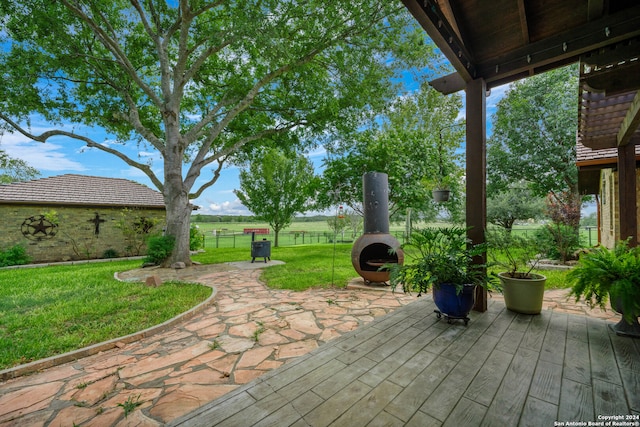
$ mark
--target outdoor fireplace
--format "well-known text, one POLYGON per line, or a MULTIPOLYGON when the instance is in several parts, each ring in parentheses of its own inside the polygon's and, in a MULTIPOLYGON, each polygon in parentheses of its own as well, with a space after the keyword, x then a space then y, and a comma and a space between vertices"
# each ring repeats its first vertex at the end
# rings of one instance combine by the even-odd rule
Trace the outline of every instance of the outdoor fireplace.
POLYGON ((391 276, 387 270, 379 271, 381 266, 388 263, 397 263, 402 264, 404 260, 404 254, 397 239, 389 234, 388 191, 388 177, 386 173, 368 172, 363 175, 363 199, 364 221, 364 234, 354 242, 352 250, 352 263, 356 272, 367 282, 387 282, 391 276), (390 253, 390 249, 395 249, 395 253, 390 253))

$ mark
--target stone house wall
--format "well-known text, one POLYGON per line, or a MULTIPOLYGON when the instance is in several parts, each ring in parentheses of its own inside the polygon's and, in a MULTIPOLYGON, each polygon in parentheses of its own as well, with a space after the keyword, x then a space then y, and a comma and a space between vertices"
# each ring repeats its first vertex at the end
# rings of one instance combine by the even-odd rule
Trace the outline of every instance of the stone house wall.
MULTIPOLYGON (((617 242, 621 239, 620 234, 619 204, 618 193, 618 172, 611 169, 603 169, 601 172, 600 185, 600 244, 608 248, 613 248, 617 242)), ((640 200, 640 170, 636 168, 636 185, 637 199, 640 200)), ((637 207, 636 215, 640 223, 640 209, 637 207)), ((640 233, 638 233, 638 238, 640 241, 640 233)))
POLYGON ((155 225, 145 233, 161 233, 165 223, 165 209, 111 207, 107 206, 79 206, 4 204, 0 206, 0 249, 4 250, 17 244, 22 244, 34 263, 103 258, 106 250, 115 251, 116 256, 130 256, 143 254, 146 249, 143 245, 144 233, 124 233, 120 224, 125 223, 130 230, 135 223, 139 225, 141 218, 150 219, 155 225))

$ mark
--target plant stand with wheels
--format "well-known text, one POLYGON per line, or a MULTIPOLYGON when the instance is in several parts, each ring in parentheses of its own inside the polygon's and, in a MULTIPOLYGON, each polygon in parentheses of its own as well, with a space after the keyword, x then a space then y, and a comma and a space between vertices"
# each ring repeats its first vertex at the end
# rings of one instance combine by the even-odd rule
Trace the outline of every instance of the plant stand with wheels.
POLYGON ((433 299, 438 309, 434 310, 438 319, 444 317, 450 325, 453 320, 463 320, 466 327, 470 319, 468 315, 472 308, 475 300, 475 284, 466 284, 462 286, 462 290, 458 292, 455 285, 446 283, 442 283, 433 287, 433 299))
POLYGON ((448 324, 452 324, 454 319, 455 320, 462 320, 464 321, 464 325, 467 326, 469 321, 470 321, 470 318, 466 316, 454 316, 443 313, 439 310, 435 309, 433 313, 436 313, 438 319, 440 319, 444 317, 448 324))

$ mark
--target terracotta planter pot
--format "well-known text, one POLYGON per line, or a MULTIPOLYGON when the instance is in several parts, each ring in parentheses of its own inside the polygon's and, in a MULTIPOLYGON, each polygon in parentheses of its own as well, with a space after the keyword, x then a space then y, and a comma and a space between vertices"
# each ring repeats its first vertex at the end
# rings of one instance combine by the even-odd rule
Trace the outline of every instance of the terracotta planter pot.
POLYGON ((503 272, 498 274, 502 285, 504 298, 507 309, 516 312, 526 314, 540 314, 542 307, 546 278, 545 276, 533 273, 531 274, 532 278, 528 279, 524 279, 514 278, 503 272))

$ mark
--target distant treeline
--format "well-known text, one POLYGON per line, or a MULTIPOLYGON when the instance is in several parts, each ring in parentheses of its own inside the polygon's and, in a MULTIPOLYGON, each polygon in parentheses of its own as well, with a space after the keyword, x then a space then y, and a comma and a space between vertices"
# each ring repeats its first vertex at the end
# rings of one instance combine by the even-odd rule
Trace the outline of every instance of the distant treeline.
MULTIPOLYGON (((264 221, 258 219, 253 216, 231 215, 212 215, 196 214, 191 216, 191 221, 201 223, 214 223, 219 222, 228 223, 232 222, 243 223, 249 223, 253 222, 258 223, 264 223, 264 221)), ((297 217, 292 221, 298 223, 307 222, 326 221, 329 217, 322 215, 317 215, 313 216, 297 217)))

